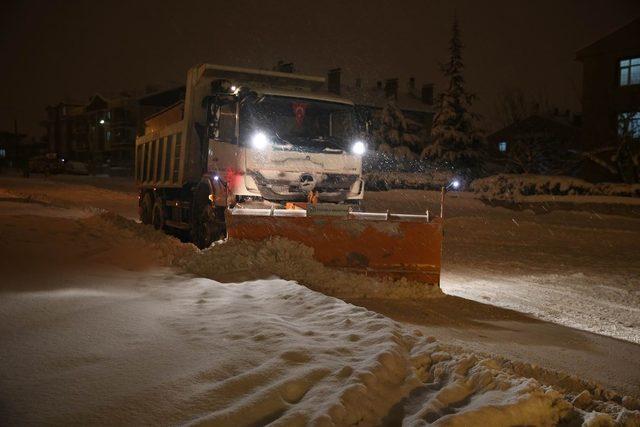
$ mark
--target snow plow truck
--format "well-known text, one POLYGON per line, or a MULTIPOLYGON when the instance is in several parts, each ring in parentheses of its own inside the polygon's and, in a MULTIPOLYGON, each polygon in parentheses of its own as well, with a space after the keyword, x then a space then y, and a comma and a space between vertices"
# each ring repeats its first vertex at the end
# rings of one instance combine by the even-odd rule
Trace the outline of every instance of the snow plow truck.
POLYGON ((145 133, 136 139, 135 174, 139 192, 139 210, 141 222, 162 229, 182 230, 199 248, 205 248, 223 238, 259 240, 280 236, 312 247, 317 260, 329 266, 364 274, 407 279, 439 285, 442 235, 442 218, 434 215, 409 215, 387 212, 364 212, 361 207, 364 193, 362 158, 368 148, 363 127, 358 121, 353 102, 324 91, 325 78, 288 73, 204 64, 189 69, 183 99, 145 120, 145 133))

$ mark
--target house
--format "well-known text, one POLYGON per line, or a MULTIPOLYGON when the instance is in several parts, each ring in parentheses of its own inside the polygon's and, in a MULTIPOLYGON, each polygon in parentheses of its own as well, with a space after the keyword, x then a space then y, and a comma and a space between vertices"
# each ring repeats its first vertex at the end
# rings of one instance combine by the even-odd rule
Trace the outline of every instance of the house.
POLYGON ((487 142, 488 156, 497 172, 526 173, 540 173, 559 172, 568 156, 579 144, 580 126, 580 115, 572 115, 568 110, 562 115, 556 109, 553 113, 543 114, 535 114, 501 129, 487 136, 487 142))
POLYGON ((588 151, 601 149, 616 145, 616 141, 623 130, 621 124, 626 123, 634 138, 640 139, 640 17, 578 51, 575 58, 583 64, 583 87, 582 92, 583 124, 581 138, 583 148, 588 151))
POLYGON ((47 107, 47 119, 42 123, 46 129, 50 152, 57 153, 59 157, 98 164, 106 162, 113 166, 132 167, 136 135, 144 134, 144 119, 180 99, 184 93, 184 86, 161 90, 155 90, 148 88, 143 95, 135 95, 124 92, 113 95, 94 94, 86 104, 78 102, 67 101, 47 107))
POLYGON ((419 153, 422 149, 418 146, 427 141, 429 137, 434 114, 434 99, 433 84, 424 83, 419 93, 416 87, 415 77, 407 80, 405 89, 400 89, 399 79, 394 78, 376 81, 375 85, 364 85, 361 78, 356 79, 353 85, 345 85, 341 83, 341 69, 329 70, 327 78, 327 87, 328 91, 350 99, 354 102, 356 110, 361 121, 369 124, 369 133, 373 136, 380 133, 382 126, 384 109, 391 105, 400 111, 405 125, 397 143, 413 149, 419 153))

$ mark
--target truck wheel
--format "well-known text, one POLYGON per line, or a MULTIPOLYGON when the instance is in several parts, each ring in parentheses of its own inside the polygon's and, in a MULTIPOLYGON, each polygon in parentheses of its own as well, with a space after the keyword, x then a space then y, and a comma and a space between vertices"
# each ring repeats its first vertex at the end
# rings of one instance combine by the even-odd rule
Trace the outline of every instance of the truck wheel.
POLYGON ((224 237, 225 232, 224 215, 224 208, 215 207, 208 203, 205 203, 204 206, 201 206, 199 211, 194 212, 196 215, 192 226, 191 233, 192 241, 198 248, 203 249, 208 247, 214 242, 224 237))
POLYGON ((165 218, 162 199, 160 197, 156 197, 155 204, 154 202, 152 213, 152 219, 151 223, 156 230, 163 230, 165 226, 165 218))
POLYGON ((140 215, 140 219, 143 224, 150 224, 152 223, 153 201, 150 193, 146 193, 143 198, 141 205, 140 215))

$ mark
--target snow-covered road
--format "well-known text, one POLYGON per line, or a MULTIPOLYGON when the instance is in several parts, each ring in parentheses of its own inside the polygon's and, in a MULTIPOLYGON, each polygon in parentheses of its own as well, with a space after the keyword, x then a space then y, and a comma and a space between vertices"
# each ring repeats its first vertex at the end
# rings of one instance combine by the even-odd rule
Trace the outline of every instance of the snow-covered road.
MULTIPOLYGON (((467 194, 453 194, 447 199, 442 288, 446 293, 531 314, 540 319, 633 342, 640 343, 640 216, 617 216, 600 213, 608 210, 608 205, 602 205, 599 211, 592 207, 583 210, 579 204, 541 214, 528 210, 521 211, 489 206, 467 194)), ((434 210, 437 206, 437 194, 432 192, 399 190, 369 194, 369 207, 380 209, 392 206, 412 212, 420 212, 427 208, 434 210)))
MULTIPOLYGON (((187 257, 201 255, 163 235, 114 216, 6 198, 0 202, 0 253, 3 278, 0 296, 0 419, 3 425, 79 424, 90 425, 192 424, 221 426, 280 425, 422 425, 425 421, 448 425, 473 425, 554 424, 561 420, 599 418, 640 423, 640 415, 610 401, 615 396, 579 379, 553 388, 534 378, 551 374, 535 366, 458 351, 380 314, 319 293, 291 281, 272 279, 225 284, 153 263, 170 260, 173 251, 187 257), (594 395, 585 404, 571 405, 572 397, 584 388, 594 395), (147 247, 148 253, 132 256, 135 248, 147 247)), ((633 409, 639 402, 627 396, 626 405, 633 409)))
MULTIPOLYGON (((623 396, 605 392, 591 380, 640 398, 640 346, 531 319, 514 312, 453 297, 418 300, 395 295, 358 301, 358 295, 338 295, 357 304, 352 305, 279 278, 223 283, 166 266, 178 257, 209 257, 153 231, 111 215, 97 215, 83 206, 108 207, 112 199, 115 212, 134 217, 131 194, 88 186, 1 179, 0 206, 0 265, 3 275, 0 291, 0 418, 8 424, 88 424, 172 424, 190 422, 212 425, 311 424, 361 425, 436 422, 443 425, 472 425, 555 424, 559 419, 588 419, 594 410, 640 422, 640 415, 624 411, 609 399, 623 396), (572 407, 568 402, 583 389, 595 395, 593 402, 576 404, 587 411, 572 407), (32 195, 53 205, 15 199, 15 193, 32 195), (572 374, 557 373, 520 361, 531 362, 572 374), (479 356, 483 351, 507 358, 479 356)), ((550 283, 568 291, 563 301, 555 301, 555 306, 575 305, 552 320, 567 323, 594 308, 561 274, 556 281, 549 270, 568 264, 566 276, 582 283, 606 277, 605 266, 613 265, 619 275, 631 277, 626 292, 616 281, 603 306, 610 307, 613 300, 629 311, 634 293, 634 254, 620 255, 617 251, 634 248, 634 218, 601 222, 586 215, 576 228, 567 227, 564 216, 538 216, 491 208, 493 226, 480 213, 488 209, 476 201, 451 201, 443 288, 455 293, 456 283, 465 284, 471 298, 498 305, 526 304, 526 293, 509 291, 509 286, 534 286, 529 304, 540 309, 539 318, 549 314, 539 290, 550 283), (581 258, 564 249, 564 241, 575 233, 581 250, 595 243, 609 247, 610 253, 597 258, 598 249, 591 249, 581 258), (497 288, 488 294, 475 269, 497 288), (559 237, 548 242, 539 231, 548 228, 559 237), (524 255, 529 262, 514 262, 524 255)), ((391 191, 374 195, 398 206, 421 209, 422 200, 391 191)), ((244 254, 258 264, 271 254, 256 249, 244 254)), ((629 396, 624 405, 634 409, 640 402, 629 396)), ((311 283, 329 294, 337 290, 311 283)), ((638 325, 620 331, 633 334, 638 325)), ((202 276, 212 271, 195 269, 202 276)))

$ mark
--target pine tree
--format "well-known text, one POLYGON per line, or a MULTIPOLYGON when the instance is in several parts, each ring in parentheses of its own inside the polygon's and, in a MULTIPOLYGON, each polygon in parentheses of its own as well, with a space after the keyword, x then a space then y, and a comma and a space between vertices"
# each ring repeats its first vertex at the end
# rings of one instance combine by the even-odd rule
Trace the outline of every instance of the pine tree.
POLYGON ((403 137, 407 129, 405 118, 401 111, 393 100, 389 100, 383 109, 379 128, 376 137, 379 143, 387 144, 391 147, 396 147, 402 145, 403 137))
POLYGON ((439 95, 438 100, 439 108, 434 118, 431 135, 432 143, 423 150, 422 157, 457 168, 474 169, 477 165, 480 154, 479 147, 481 138, 475 128, 477 117, 471 111, 471 106, 476 96, 466 91, 463 75, 464 67, 461 54, 463 46, 461 42, 458 18, 454 16, 451 38, 449 48, 450 58, 448 62, 441 67, 443 74, 449 80, 448 89, 439 95))

